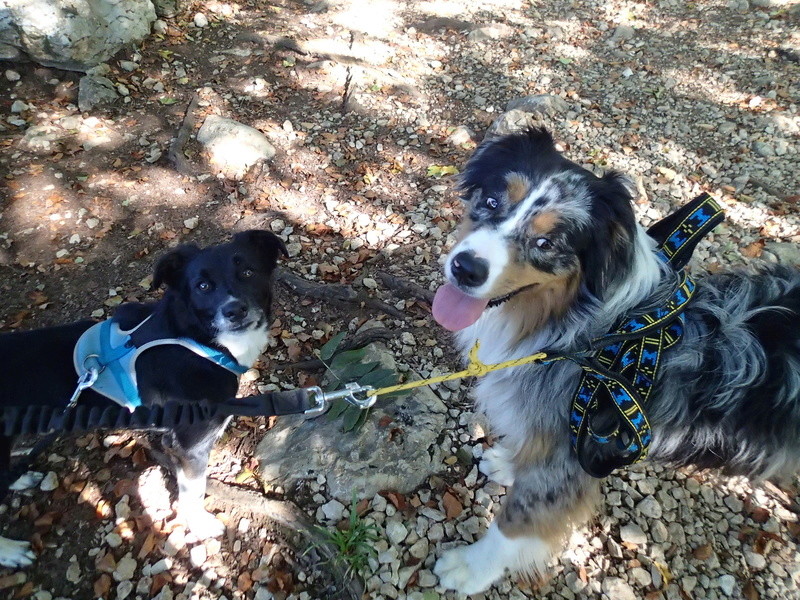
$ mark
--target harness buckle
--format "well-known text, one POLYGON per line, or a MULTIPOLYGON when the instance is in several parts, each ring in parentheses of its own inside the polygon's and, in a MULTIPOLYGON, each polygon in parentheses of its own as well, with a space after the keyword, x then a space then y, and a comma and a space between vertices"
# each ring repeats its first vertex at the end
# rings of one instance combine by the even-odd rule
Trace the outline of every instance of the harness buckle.
POLYGON ((344 389, 328 392, 323 391, 319 386, 313 386, 306 389, 315 405, 305 411, 304 415, 312 418, 320 415, 327 411, 329 403, 339 399, 343 399, 349 403, 363 410, 370 408, 374 405, 377 400, 377 395, 369 396, 368 392, 373 391, 375 387, 368 385, 363 386, 355 382, 351 382, 346 384, 344 389))

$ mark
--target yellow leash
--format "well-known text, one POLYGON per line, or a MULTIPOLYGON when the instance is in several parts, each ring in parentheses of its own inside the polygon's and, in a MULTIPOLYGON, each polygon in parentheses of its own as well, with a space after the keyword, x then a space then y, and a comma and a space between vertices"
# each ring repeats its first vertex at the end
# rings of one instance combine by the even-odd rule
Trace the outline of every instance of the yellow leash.
POLYGON ((431 378, 413 381, 402 384, 375 389, 364 392, 368 398, 440 383, 469 376, 480 377, 494 371, 546 360, 559 360, 566 357, 549 357, 546 353, 542 352, 524 357, 493 364, 485 364, 477 357, 481 342, 477 341, 468 354, 468 364, 466 369, 449 374, 431 378))

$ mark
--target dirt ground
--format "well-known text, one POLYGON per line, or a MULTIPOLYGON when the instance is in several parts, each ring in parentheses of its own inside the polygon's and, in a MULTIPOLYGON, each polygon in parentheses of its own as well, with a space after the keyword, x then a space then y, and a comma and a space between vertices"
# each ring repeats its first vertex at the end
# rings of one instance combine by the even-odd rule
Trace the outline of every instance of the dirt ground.
MULTIPOLYGON (((579 124, 581 143, 563 144, 582 162, 634 171, 659 211, 658 199, 708 190, 737 205, 729 242, 711 261, 728 265, 759 255, 769 241, 797 243, 796 208, 798 185, 795 150, 777 156, 777 168, 754 169, 744 192, 736 181, 712 178, 727 167, 752 164, 751 139, 725 145, 717 136, 719 121, 769 109, 796 116, 798 70, 796 59, 784 59, 779 47, 798 20, 783 2, 775 9, 788 11, 745 40, 746 17, 718 2, 498 3, 482 8, 436 10, 437 3, 354 3, 198 0, 167 21, 168 29, 110 61, 110 78, 127 92, 117 103, 82 114, 76 109, 79 74, 28 64, 4 64, 21 75, 19 82, 0 76, 0 112, 8 116, 14 99, 25 101, 24 126, 5 124, 0 132, 0 332, 108 316, 119 303, 158 298, 149 288, 151 270, 158 255, 179 243, 213 244, 244 228, 267 228, 286 237, 293 255, 282 268, 330 284, 344 284, 388 304, 393 313, 368 302, 334 303, 298 295, 278 284, 272 346, 257 366, 260 376, 243 384, 243 393, 264 384, 311 385, 321 373, 281 367, 307 358, 334 333, 376 317, 443 350, 443 363, 455 365, 446 337, 433 326, 426 303, 374 284, 378 272, 389 272, 430 289, 438 279, 438 261, 461 210, 451 177, 439 177, 442 167, 462 165, 507 100, 534 93, 557 94, 581 110, 558 118, 579 124), (275 158, 236 181, 213 175, 198 143, 191 139, 180 149, 193 171, 180 173, 170 156, 171 143, 182 126, 195 129, 213 112, 261 129, 277 149, 275 158), (626 55, 607 41, 625 12, 664 26, 639 35, 626 55), (677 66, 687 67, 676 83, 629 85, 626 64, 641 70, 643 81, 677 66), (491 52, 466 40, 468 31, 499 22, 498 33, 486 33, 491 52), (761 90, 751 89, 762 68, 774 76, 761 90), (30 143, 33 126, 50 135, 48 144, 30 143), (697 39, 681 47, 681 29, 698 30, 697 39), (763 228, 753 225, 764 205, 770 213, 763 228), (208 17, 208 27, 193 26, 197 11, 208 17), (715 91, 716 84, 736 88, 729 98, 715 91), (668 168, 653 157, 678 155, 668 168), (647 55, 649 44, 660 44, 662 54, 647 55), (687 155, 695 168, 675 167, 687 155), (133 71, 121 67, 120 59, 137 63, 133 71), (693 99, 686 89, 706 89, 693 99), (734 55, 734 66, 717 55, 734 55)), ((101 432, 59 441, 35 467, 57 475, 57 489, 14 495, 3 516, 2 534, 32 540, 40 558, 20 574, 0 570, 0 587, 8 598, 183 597, 269 598, 273 597, 340 598, 335 578, 268 517, 211 497, 209 503, 229 525, 226 539, 205 544, 206 557, 191 556, 163 497, 139 501, 139 489, 161 476, 146 436, 101 432), (133 591, 114 579, 126 555, 141 563, 165 556, 170 568, 141 577, 133 591)), ((262 489, 254 475, 253 445, 271 424, 263 419, 236 419, 212 456, 211 477, 236 489, 295 504, 314 514, 309 490, 262 489)))

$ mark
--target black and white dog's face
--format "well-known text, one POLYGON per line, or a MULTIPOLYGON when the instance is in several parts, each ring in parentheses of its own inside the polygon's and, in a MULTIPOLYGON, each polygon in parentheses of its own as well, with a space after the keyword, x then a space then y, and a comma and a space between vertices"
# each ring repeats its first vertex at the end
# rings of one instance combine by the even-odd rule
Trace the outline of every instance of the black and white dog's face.
POLYGON ((181 327, 191 331, 197 340, 215 341, 229 347, 231 340, 255 331, 266 331, 272 300, 272 276, 279 254, 287 254, 285 246, 278 237, 268 231, 250 230, 235 235, 230 243, 201 249, 193 245, 180 246, 160 259, 156 267, 153 282, 154 289, 165 283, 168 287, 167 293, 177 310, 177 318, 181 319, 181 327))
POLYGON ((507 136, 484 143, 470 159, 460 182, 466 208, 458 242, 445 263, 445 275, 449 284, 440 291, 433 314, 441 324, 452 330, 463 329, 476 321, 487 306, 497 304, 527 290, 545 290, 560 303, 568 304, 581 288, 599 297, 616 276, 614 270, 630 264, 635 225, 627 179, 614 173, 599 177, 562 156, 555 148, 551 136, 544 130, 535 129, 522 134, 507 136))

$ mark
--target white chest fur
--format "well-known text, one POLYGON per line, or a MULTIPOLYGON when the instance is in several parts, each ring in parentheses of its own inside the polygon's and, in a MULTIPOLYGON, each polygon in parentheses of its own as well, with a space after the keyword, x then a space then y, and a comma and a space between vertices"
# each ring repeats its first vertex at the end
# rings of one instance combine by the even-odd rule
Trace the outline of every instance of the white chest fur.
POLYGON ((216 343, 224 347, 231 353, 238 363, 251 368, 267 345, 268 339, 268 333, 266 324, 260 327, 244 331, 234 332, 223 332, 218 334, 215 339, 216 343))

